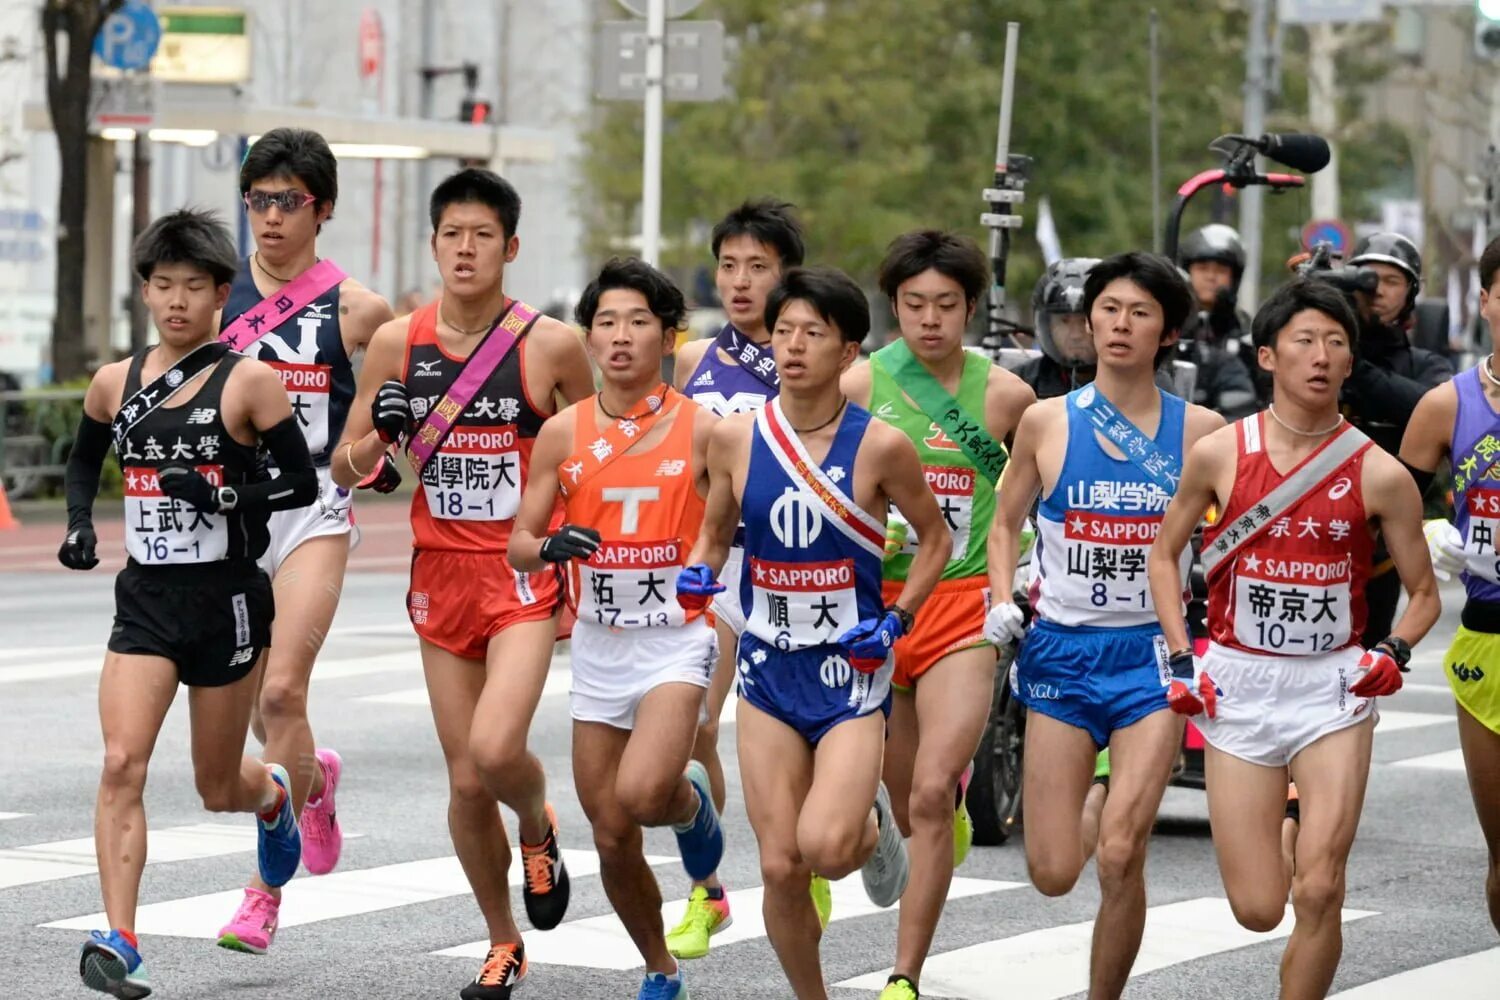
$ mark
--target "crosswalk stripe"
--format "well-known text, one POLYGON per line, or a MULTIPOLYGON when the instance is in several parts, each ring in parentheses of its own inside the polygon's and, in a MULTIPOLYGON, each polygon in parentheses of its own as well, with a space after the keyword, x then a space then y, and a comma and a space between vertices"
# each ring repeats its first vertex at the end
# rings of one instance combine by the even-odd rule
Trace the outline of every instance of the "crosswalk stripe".
POLYGON ((1465 768, 1461 750, 1456 749, 1391 762, 1393 766, 1407 768, 1462 772, 1465 768))
MULTIPOLYGON (((415 651, 370 656, 358 655, 345 659, 325 658, 316 665, 312 674, 312 681, 337 680, 379 673, 405 671, 420 673, 420 659, 415 651)), ((102 649, 95 655, 84 659, 8 664, 0 665, 0 684, 17 683, 40 680, 52 680, 67 677, 97 675, 102 668, 104 656, 102 649)))
MULTIPOLYGON (((423 686, 379 694, 362 696, 357 700, 375 703, 427 707, 430 703, 427 687, 423 686)), ((544 685, 543 696, 569 693, 571 686, 571 670, 565 666, 555 666, 550 669, 544 685)), ((554 658, 554 663, 567 661, 566 657, 554 658)))
MULTIPOLYGON (((472 893, 456 856, 447 856, 293 880, 284 887, 278 926, 283 928, 354 916, 472 893)), ((242 889, 236 889, 140 906, 134 931, 140 934, 213 939, 241 901, 242 889)), ((600 862, 595 851, 563 850, 570 877, 585 877, 597 874, 600 862)), ((49 928, 88 930, 105 925, 103 912, 42 924, 49 928)), ((509 878, 512 888, 522 885, 519 852, 513 852, 509 878)), ((647 856, 648 863, 655 865, 671 864, 677 859, 647 856)))
MULTIPOLYGON (((923 996, 964 998, 968 1000, 1054 1000, 1088 990, 1089 956, 1094 924, 1090 921, 1038 930, 975 945, 930 957, 924 965, 921 984, 923 996)), ((1148 908, 1142 945, 1131 971, 1133 977, 1215 954, 1290 936, 1293 924, 1289 905, 1286 918, 1276 930, 1264 935, 1246 930, 1236 922, 1225 898, 1206 897, 1148 908)), ((842 987, 877 991, 885 987, 891 968, 838 983, 842 987)), ((1345 923, 1375 915, 1370 911, 1344 910, 1342 916, 1345 923)))
POLYGON ((1406 1000, 1420 996, 1477 997, 1482 990, 1487 996, 1495 981, 1500 980, 1500 947, 1401 972, 1392 976, 1373 981, 1335 995, 1330 1000, 1406 1000))
POLYGON ((1455 718, 1450 714, 1410 712, 1411 711, 1389 710, 1382 708, 1379 713, 1379 721, 1377 727, 1377 734, 1381 734, 1435 725, 1449 724, 1456 727, 1455 718))
MULTIPOLYGON (((93 874, 97 871, 94 840, 89 837, 0 850, 0 889, 93 874)), ((149 831, 147 864, 195 860, 255 850, 257 838, 253 823, 241 824, 197 824, 149 831)))
MULTIPOLYGON (((527 939, 527 960, 532 963, 562 965, 600 969, 626 970, 642 966, 641 956, 614 912, 569 922, 544 935, 535 935, 527 939)), ((762 887, 731 891, 730 896, 734 914, 733 924, 712 938, 715 950, 727 945, 766 937, 762 914, 762 887)), ((864 917, 886 912, 869 901, 856 877, 830 884, 833 903, 831 921, 864 917)), ((955 877, 948 895, 949 900, 1025 887, 1023 883, 955 877)), ((436 955, 483 959, 490 945, 486 939, 432 953, 436 955)), ((662 905, 662 919, 665 928, 673 928, 681 916, 685 902, 680 897, 662 905)))
POLYGON ((22 818, 32 814, 13 812, 0 812, 0 821, 22 818))

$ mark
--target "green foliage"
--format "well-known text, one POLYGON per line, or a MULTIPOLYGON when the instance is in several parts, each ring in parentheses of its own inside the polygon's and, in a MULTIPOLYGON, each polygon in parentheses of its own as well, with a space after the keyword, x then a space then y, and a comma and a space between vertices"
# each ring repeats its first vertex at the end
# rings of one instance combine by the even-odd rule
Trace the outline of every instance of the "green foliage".
MULTIPOLYGON (((50 389, 77 390, 76 398, 30 400, 23 405, 24 423, 27 433, 41 436, 45 441, 44 454, 39 457, 42 462, 62 464, 66 462, 83 413, 83 394, 92 379, 88 375, 48 387, 50 389)), ((112 449, 106 456, 101 472, 99 498, 117 498, 123 496, 123 477, 115 454, 112 449)), ((63 483, 60 476, 45 483, 45 495, 62 496, 63 483)))

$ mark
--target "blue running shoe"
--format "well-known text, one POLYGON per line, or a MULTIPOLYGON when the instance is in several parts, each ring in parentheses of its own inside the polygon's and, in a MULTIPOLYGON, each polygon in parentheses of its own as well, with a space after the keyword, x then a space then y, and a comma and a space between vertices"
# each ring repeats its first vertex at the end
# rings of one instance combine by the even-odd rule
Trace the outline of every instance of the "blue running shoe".
POLYGON ((660 973, 649 973, 644 979, 636 1000, 689 1000, 689 994, 681 973, 681 965, 675 979, 660 973))
POLYGON ((109 994, 122 1000, 135 1000, 149 996, 152 992, 148 974, 138 951, 119 930, 112 930, 107 933, 96 930, 91 932, 89 940, 82 946, 79 971, 83 983, 91 989, 109 994))
POLYGON ((718 815, 713 803, 707 771, 699 761, 690 761, 684 773, 697 792, 700 806, 691 822, 684 827, 674 827, 684 868, 692 879, 700 881, 713 874, 719 866, 723 852, 723 834, 718 815))
POLYGON ((299 826, 291 804, 289 775, 280 764, 271 764, 266 766, 273 780, 285 793, 280 810, 274 821, 269 823, 258 818, 258 865, 260 878, 269 886, 278 887, 285 885, 295 874, 301 859, 299 826))

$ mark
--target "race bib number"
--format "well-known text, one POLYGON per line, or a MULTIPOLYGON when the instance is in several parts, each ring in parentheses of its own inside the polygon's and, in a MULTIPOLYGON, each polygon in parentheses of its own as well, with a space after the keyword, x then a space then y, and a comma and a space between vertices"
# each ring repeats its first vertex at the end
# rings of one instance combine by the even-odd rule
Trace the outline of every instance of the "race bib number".
MULTIPOLYGON (((923 466, 925 478, 938 503, 952 536, 952 562, 961 559, 967 551, 972 523, 974 493, 977 474, 971 467, 923 466)), ((914 555, 919 541, 915 528, 908 528, 906 539, 901 551, 905 554, 914 555)))
POLYGON ((1234 631, 1237 642, 1249 649, 1282 655, 1312 655, 1345 647, 1353 631, 1350 598, 1352 572, 1351 557, 1260 557, 1253 552, 1240 558, 1235 577, 1234 631))
POLYGON ((752 633, 784 650, 799 649, 833 642, 859 622, 853 560, 847 559, 825 562, 791 563, 763 560, 751 557, 748 569, 751 575, 753 603, 747 624, 752 633))
POLYGON ((514 519, 519 504, 521 458, 516 427, 507 425, 490 427, 460 426, 451 432, 436 455, 423 468, 421 478, 431 515, 439 519, 485 521, 514 519))
MULTIPOLYGON (((226 558, 228 550, 228 527, 224 516, 197 511, 177 500, 164 496, 159 487, 157 471, 154 467, 127 466, 123 469, 126 521, 126 547, 129 555, 143 565, 183 564, 216 561, 226 558)), ((215 487, 223 485, 223 467, 218 465, 196 465, 196 469, 215 487)))
POLYGON ((329 410, 332 370, 331 366, 323 364, 303 364, 274 361, 266 361, 280 377, 291 402, 294 417, 308 444, 309 451, 314 455, 322 453, 328 447, 329 425, 329 410))
POLYGON ((1500 489, 1471 487, 1465 498, 1469 514, 1469 520, 1465 540, 1467 571, 1492 582, 1500 582, 1500 558, 1496 549, 1496 531, 1500 524, 1500 489))
POLYGON ((1104 611, 1144 611, 1152 608, 1146 568, 1148 551, 1160 528, 1160 517, 1121 516, 1073 510, 1063 524, 1063 573, 1060 579, 1047 579, 1064 602, 1076 606, 1088 606, 1104 611))
POLYGON ((606 541, 587 562, 576 563, 576 594, 579 619, 617 628, 671 627, 684 624, 685 614, 676 599, 676 580, 682 564, 683 548, 680 539, 633 542, 606 541))

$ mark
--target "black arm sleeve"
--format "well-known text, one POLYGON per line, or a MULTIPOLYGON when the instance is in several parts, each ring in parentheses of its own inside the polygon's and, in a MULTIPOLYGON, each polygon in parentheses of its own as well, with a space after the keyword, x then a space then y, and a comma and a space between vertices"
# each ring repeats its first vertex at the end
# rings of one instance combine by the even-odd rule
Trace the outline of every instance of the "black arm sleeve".
POLYGON ((65 473, 65 492, 69 531, 92 522, 92 508, 98 492, 102 465, 112 442, 110 425, 93 419, 85 413, 81 417, 65 473))
POLYGON ((317 477, 307 445, 294 415, 289 417, 262 433, 261 437, 279 473, 276 478, 234 487, 238 497, 235 509, 239 511, 274 511, 308 506, 316 499, 318 491, 317 477))
POLYGON ((1407 463, 1403 459, 1402 464, 1413 478, 1421 494, 1425 496, 1432 484, 1437 474, 1433 471, 1427 471, 1419 469, 1407 463))

